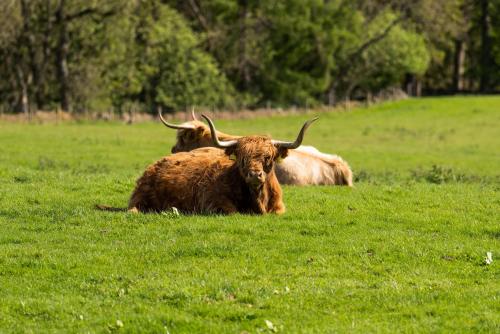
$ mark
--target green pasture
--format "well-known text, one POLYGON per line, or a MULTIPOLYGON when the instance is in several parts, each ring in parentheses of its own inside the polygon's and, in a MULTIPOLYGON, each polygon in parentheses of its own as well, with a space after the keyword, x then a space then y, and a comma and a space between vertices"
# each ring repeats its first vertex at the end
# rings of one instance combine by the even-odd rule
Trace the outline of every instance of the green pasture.
MULTIPOLYGON (((350 163, 355 174, 355 187, 283 187, 287 212, 281 216, 175 216, 171 214, 136 214, 103 212, 93 209, 96 203, 125 207, 135 182, 146 166, 170 152, 175 133, 156 122, 130 125, 115 122, 48 124, 43 125, 0 123, 0 333, 273 333, 293 333, 500 332, 500 96, 413 99, 335 113, 319 113, 320 120, 312 125, 304 142, 326 152, 339 154, 350 163), (493 263, 485 263, 486 252, 492 252, 493 263)), ((270 134, 277 139, 293 139, 304 120, 316 114, 215 122, 220 131, 237 134, 270 134)))

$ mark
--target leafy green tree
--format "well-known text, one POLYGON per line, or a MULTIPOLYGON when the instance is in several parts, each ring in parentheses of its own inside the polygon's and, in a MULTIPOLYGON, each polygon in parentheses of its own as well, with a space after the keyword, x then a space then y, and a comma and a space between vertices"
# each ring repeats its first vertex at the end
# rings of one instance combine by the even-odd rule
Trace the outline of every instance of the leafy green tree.
POLYGON ((275 1, 241 0, 10 0, 0 2, 0 58, 0 99, 3 108, 29 113, 30 109, 53 109, 57 106, 65 110, 80 111, 114 108, 124 111, 130 103, 152 112, 159 106, 169 110, 185 108, 190 105, 202 105, 207 107, 260 106, 269 103, 282 106, 328 103, 332 104, 339 100, 376 92, 390 86, 403 85, 407 81, 422 83, 426 92, 494 91, 500 89, 500 7, 497 0, 352 0, 283 0, 275 1))
POLYGON ((356 12, 349 10, 349 6, 341 6, 340 1, 322 2, 324 1, 307 0, 309 1, 291 1, 283 2, 266 7, 266 12, 272 24, 272 32, 269 38, 271 52, 265 63, 265 76, 262 83, 264 96, 283 105, 292 103, 300 105, 315 104, 321 101, 323 94, 331 83, 331 71, 336 65, 334 54, 340 46, 342 38, 348 34, 348 28, 355 19, 356 12))
POLYGON ((491 90, 496 91, 500 90, 500 4, 497 3, 496 5, 492 5, 491 12, 490 11, 491 18, 491 22, 494 22, 491 27, 491 51, 493 66, 491 77, 492 81, 491 86, 491 90))
POLYGON ((214 106, 218 107, 232 105, 235 101, 235 92, 228 80, 220 72, 216 63, 211 56, 198 47, 199 40, 186 23, 184 18, 168 6, 152 1, 143 1, 134 8, 130 20, 120 27, 127 32, 123 34, 123 44, 117 44, 113 47, 120 50, 121 56, 114 60, 117 69, 111 72, 114 100, 117 105, 128 99, 143 103, 149 110, 154 111, 157 105, 172 109, 183 109, 191 105, 214 106), (133 35, 133 41, 128 37, 133 35))
POLYGON ((207 1, 191 0, 187 1, 177 0, 166 1, 173 6, 187 18, 194 30, 200 33, 205 50, 213 56, 226 76, 240 93, 239 98, 240 104, 247 105, 256 105, 263 99, 261 87, 263 80, 265 61, 272 51, 268 42, 268 38, 271 31, 272 22, 264 13, 265 2, 254 0, 215 0, 207 1))
POLYGON ((0 19, 2 23, 2 27, 0 31, 0 67, 0 100, 3 105, 9 105, 20 111, 28 112, 27 87, 26 73, 27 69, 27 64, 24 50, 21 44, 24 42, 22 37, 23 23, 19 2, 0 2, 0 19))
MULTIPOLYGON (((350 69, 347 75, 350 79, 346 92, 346 96, 349 97, 354 88, 374 92, 384 88, 400 84, 408 74, 422 76, 427 70, 430 60, 430 55, 427 49, 424 38, 416 33, 407 30, 399 25, 395 25, 385 37, 364 52, 356 63, 350 69)), ((394 22, 396 16, 392 13, 389 12, 378 15, 370 24, 367 31, 368 39, 373 38, 386 26, 387 22, 394 22)))
POLYGON ((269 101, 282 106, 312 104, 320 102, 323 94, 330 81, 330 69, 336 60, 331 56, 342 37, 348 30, 353 16, 352 7, 343 1, 295 0, 266 2, 249 0, 177 1, 167 1, 189 18, 194 28, 203 33, 205 49, 214 55, 226 75, 247 98, 243 101, 255 106, 265 104, 269 101))

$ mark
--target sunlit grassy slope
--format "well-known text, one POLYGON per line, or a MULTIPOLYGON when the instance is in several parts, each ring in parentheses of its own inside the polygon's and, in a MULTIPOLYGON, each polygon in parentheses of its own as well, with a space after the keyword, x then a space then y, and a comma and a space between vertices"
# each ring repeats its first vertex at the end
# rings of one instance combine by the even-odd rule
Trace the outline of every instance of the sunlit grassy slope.
MULTIPOLYGON (((125 207, 136 178, 148 164, 169 153, 175 134, 157 123, 130 125, 114 123, 42 125, 0 124, 0 333, 81 332, 221 333, 262 332, 307 333, 350 332, 500 332, 500 97, 458 97, 400 101, 341 113, 323 113, 307 134, 305 143, 327 152, 339 154, 352 165, 357 181, 354 189, 335 187, 283 187, 287 212, 282 216, 202 216, 174 217, 168 214, 137 215, 100 212, 93 209, 96 202, 125 207), (485 265, 486 252, 493 252, 493 264, 485 265)), ((250 120, 215 122, 221 131, 238 134, 269 133, 275 138, 292 140, 304 120, 315 114, 250 120)))

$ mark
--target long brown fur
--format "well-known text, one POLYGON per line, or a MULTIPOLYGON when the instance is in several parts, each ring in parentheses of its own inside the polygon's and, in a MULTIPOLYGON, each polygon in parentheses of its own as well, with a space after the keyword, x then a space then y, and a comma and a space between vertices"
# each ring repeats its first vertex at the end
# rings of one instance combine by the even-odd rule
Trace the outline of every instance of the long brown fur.
POLYGON ((281 188, 274 172, 274 162, 279 158, 284 158, 289 150, 275 148, 269 137, 259 136, 240 137, 236 146, 223 150, 209 147, 196 149, 189 152, 181 152, 163 158, 147 168, 145 172, 138 180, 129 202, 129 210, 136 210, 142 212, 158 212, 175 207, 183 213, 216 213, 229 214, 238 212, 256 214, 274 213, 281 214, 285 212, 281 188), (233 161, 229 156, 235 156, 233 161))
MULTIPOLYGON (((177 130, 176 139, 176 144, 171 148, 171 153, 185 152, 190 151, 197 148, 206 147, 214 147, 213 143, 210 130, 208 126, 204 123, 198 120, 194 120, 189 122, 183 123, 184 124, 194 125, 195 129, 181 129, 177 130)), ((224 141, 242 138, 239 136, 234 136, 230 135, 217 131, 218 138, 224 141)))
MULTIPOLYGON (((310 146, 300 146, 299 148, 289 151, 288 157, 276 165, 276 175, 280 184, 299 185, 338 185, 353 186, 353 175, 348 163, 338 156, 329 154, 325 154, 310 146)), ((197 148, 213 146, 210 130, 206 124, 197 120, 193 120, 182 124, 191 124, 196 127, 193 129, 181 129, 177 130, 177 140, 171 151, 173 153, 190 151, 197 148)), ((217 132, 219 139, 226 141, 241 138, 240 136, 235 136, 227 134, 221 132, 217 132)))

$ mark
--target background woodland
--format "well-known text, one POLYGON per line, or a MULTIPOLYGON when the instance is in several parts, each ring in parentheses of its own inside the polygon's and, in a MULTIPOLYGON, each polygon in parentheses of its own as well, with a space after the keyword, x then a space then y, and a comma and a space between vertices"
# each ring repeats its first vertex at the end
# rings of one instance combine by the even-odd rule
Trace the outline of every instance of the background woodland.
POLYGON ((237 0, 90 0, 8 0, 0 2, 0 111, 5 112, 24 112, 59 109, 76 113, 91 110, 111 110, 121 113, 131 108, 152 113, 160 106, 167 111, 185 109, 193 105, 211 108, 236 110, 243 108, 330 105, 349 99, 369 99, 389 88, 399 87, 412 96, 460 93, 492 93, 500 91, 500 2, 496 0, 297 0, 275 1, 237 0))

